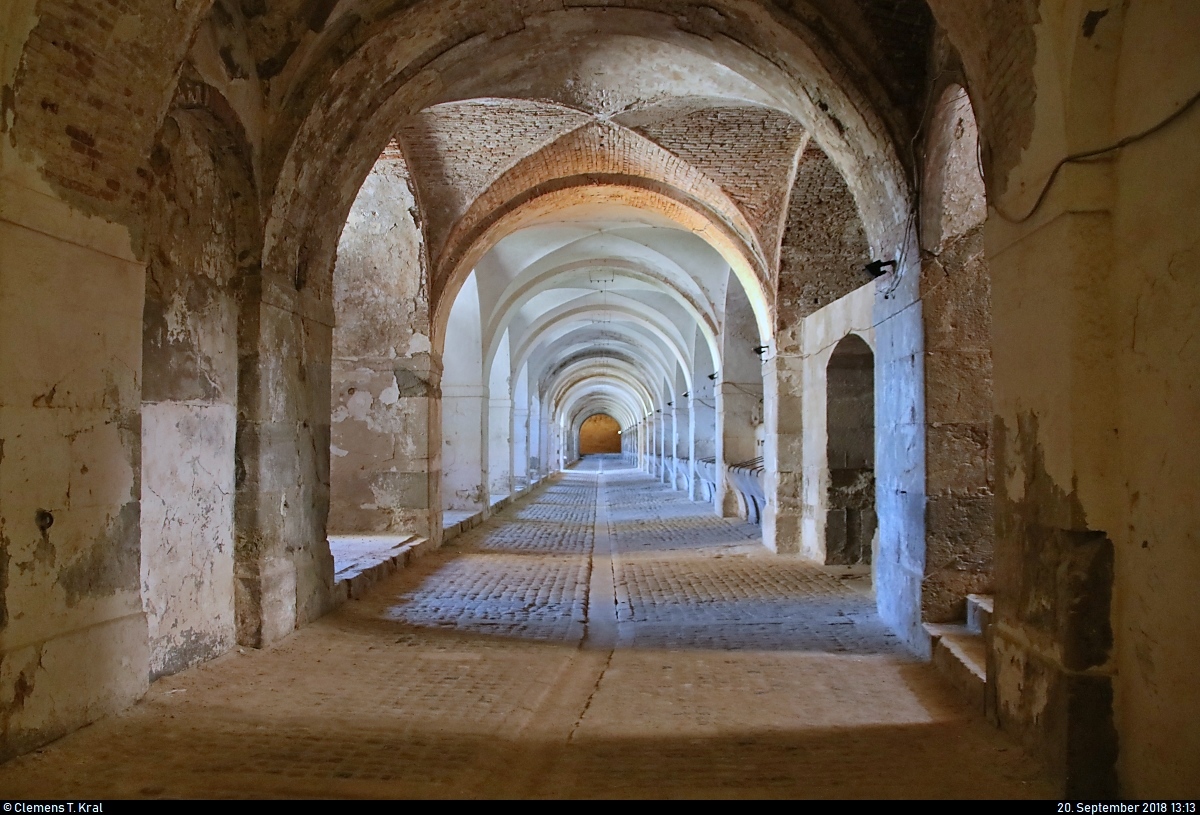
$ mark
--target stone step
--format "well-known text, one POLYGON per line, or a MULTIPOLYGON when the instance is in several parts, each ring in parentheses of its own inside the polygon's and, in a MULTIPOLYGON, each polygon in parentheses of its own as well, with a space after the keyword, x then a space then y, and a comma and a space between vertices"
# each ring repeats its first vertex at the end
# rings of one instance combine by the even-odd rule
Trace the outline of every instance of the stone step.
POLYGON ((966 623, 968 628, 975 633, 986 635, 993 615, 993 599, 992 595, 968 594, 966 605, 966 623))
POLYGON ((986 647, 983 635, 971 630, 964 624, 926 624, 925 627, 931 638, 933 665, 948 681, 962 693, 969 703, 983 714, 985 707, 986 663, 986 647))

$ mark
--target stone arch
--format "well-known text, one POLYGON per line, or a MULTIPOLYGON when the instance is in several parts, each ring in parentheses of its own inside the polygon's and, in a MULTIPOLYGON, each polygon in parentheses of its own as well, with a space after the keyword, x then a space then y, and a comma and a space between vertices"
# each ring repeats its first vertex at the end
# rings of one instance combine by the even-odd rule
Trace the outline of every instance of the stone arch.
POLYGON ((770 299, 761 283, 761 278, 739 242, 704 214, 676 200, 668 193, 643 184, 639 179, 583 177, 557 180, 551 189, 526 193, 528 200, 522 200, 491 221, 486 230, 472 241, 470 250, 447 272, 445 287, 440 294, 435 314, 435 345, 442 327, 436 316, 445 312, 441 306, 484 254, 502 238, 539 218, 564 207, 581 203, 632 205, 664 216, 705 239, 735 271, 739 281, 747 287, 760 336, 765 342, 772 335, 769 315, 770 299))
MULTIPOLYGON (((348 206, 332 199, 345 196, 342 172, 320 167, 312 158, 329 154, 327 143, 334 123, 350 118, 364 125, 343 135, 332 153, 361 168, 358 177, 365 175, 366 163, 355 158, 365 152, 375 154, 386 143, 385 121, 455 95, 430 96, 428 89, 438 84, 409 81, 449 73, 468 53, 462 45, 488 29, 483 8, 457 6, 452 15, 434 3, 405 13, 354 19, 347 28, 332 27, 315 40, 303 76, 293 87, 303 90, 288 99, 291 108, 304 113, 286 120, 278 141, 267 151, 273 164, 267 176, 288 181, 311 180, 318 194, 305 200, 287 195, 300 208, 287 218, 272 216, 268 231, 268 265, 278 265, 289 268, 299 256, 296 238, 323 233, 311 222, 344 212, 348 206)), ((784 28, 768 17, 750 13, 731 0, 728 20, 745 29, 744 46, 722 38, 718 58, 745 71, 765 66, 755 47, 777 65, 764 74, 781 104, 812 130, 845 170, 861 199, 873 242, 884 252, 899 244, 906 219, 906 186, 899 165, 871 106, 857 88, 834 80, 817 53, 823 50, 819 37, 805 37, 804 27, 784 28), (794 81, 814 82, 821 90, 819 104, 795 90, 794 81)), ((553 27, 584 16, 605 30, 618 25, 644 36, 648 23, 659 36, 682 41, 704 53, 713 51, 712 43, 687 32, 690 22, 677 29, 677 18, 638 10, 605 8, 602 17, 590 9, 534 14, 524 21, 527 30, 537 21, 553 27)), ((315 245, 304 252, 306 260, 319 262, 329 251, 315 245)), ((490 42, 493 48, 524 30, 519 26, 490 42)), ((290 205, 281 201, 272 209, 282 217, 290 205)), ((482 57, 475 46, 469 51, 474 66, 482 57)))

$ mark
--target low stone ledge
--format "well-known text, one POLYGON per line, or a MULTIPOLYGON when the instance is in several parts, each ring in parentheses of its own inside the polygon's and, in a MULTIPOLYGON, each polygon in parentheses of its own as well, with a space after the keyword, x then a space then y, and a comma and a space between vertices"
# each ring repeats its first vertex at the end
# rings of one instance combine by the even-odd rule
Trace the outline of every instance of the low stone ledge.
MULTIPOLYGON (((396 545, 381 553, 376 552, 361 556, 336 574, 333 595, 335 604, 339 605, 350 599, 359 599, 374 585, 399 570, 411 564, 435 547, 428 539, 415 536, 396 536, 396 545)), ((335 546, 331 539, 331 550, 335 546)))
POLYGON ((442 543, 443 545, 467 531, 476 527, 482 523, 515 503, 526 500, 538 494, 545 487, 557 481, 561 474, 555 473, 537 480, 532 486, 514 492, 502 497, 485 509, 453 524, 443 527, 442 543))

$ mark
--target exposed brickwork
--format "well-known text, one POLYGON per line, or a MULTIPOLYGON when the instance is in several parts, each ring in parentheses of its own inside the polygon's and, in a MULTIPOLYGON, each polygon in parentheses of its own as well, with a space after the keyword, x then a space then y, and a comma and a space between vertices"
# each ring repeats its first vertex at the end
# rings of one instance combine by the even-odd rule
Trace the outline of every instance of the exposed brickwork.
POLYGON ((1018 163, 1032 136, 1034 127, 1033 104, 1036 92, 1033 70, 1037 47, 1034 26, 1041 20, 1038 0, 990 0, 985 10, 966 6, 953 0, 930 0, 930 5, 939 24, 945 29, 961 57, 972 87, 972 97, 978 107, 976 111, 983 133, 981 150, 991 197, 997 201, 1005 192, 1009 173, 1018 163))
POLYGON ((439 262, 435 291, 445 286, 447 276, 454 270, 488 226, 543 191, 606 183, 639 185, 683 199, 682 204, 706 211, 753 250, 752 256, 761 255, 754 231, 732 200, 708 177, 698 169, 628 129, 610 123, 596 122, 573 131, 514 166, 477 199, 451 233, 439 262))
POLYGON ((477 100, 437 106, 408 119, 398 131, 408 159, 412 164, 428 227, 428 241, 435 250, 440 248, 454 223, 487 187, 520 160, 540 149, 568 131, 590 120, 585 114, 560 106, 524 100, 477 100))
POLYGON ((753 106, 722 106, 681 112, 638 127, 637 131, 699 169, 715 181, 742 209, 758 234, 765 253, 771 262, 777 257, 784 208, 787 201, 787 187, 797 151, 807 133, 794 118, 768 108, 753 106))
POLYGON ((777 308, 778 344, 782 350, 795 349, 798 342, 796 331, 800 319, 869 282, 862 266, 870 260, 864 229, 854 199, 837 169, 817 145, 810 145, 801 157, 790 199, 780 255, 777 308))
POLYGON ((191 35, 209 5, 202 0, 169 4, 108 2, 88 5, 50 0, 38 4, 39 20, 28 41, 12 98, 12 122, 6 109, 0 117, 0 130, 20 130, 19 146, 36 161, 41 158, 43 176, 69 200, 87 202, 84 208, 104 212, 115 219, 130 220, 146 201, 149 153, 191 35))

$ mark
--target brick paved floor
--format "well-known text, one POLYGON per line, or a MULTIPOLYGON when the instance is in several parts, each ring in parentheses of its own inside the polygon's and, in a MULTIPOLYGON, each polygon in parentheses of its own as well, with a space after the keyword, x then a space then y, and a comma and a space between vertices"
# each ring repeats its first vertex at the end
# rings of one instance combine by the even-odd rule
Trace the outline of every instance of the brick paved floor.
POLYGON ((931 668, 910 658, 876 618, 865 578, 846 578, 762 549, 756 527, 712 516, 702 507, 611 460, 589 459, 527 503, 512 508, 271 649, 237 652, 153 685, 143 703, 0 767, 0 797, 550 796, 1001 797, 1051 796, 1054 791, 1023 752, 962 704, 931 668))

